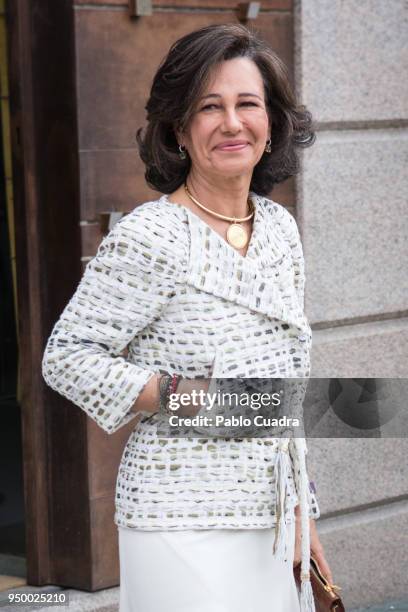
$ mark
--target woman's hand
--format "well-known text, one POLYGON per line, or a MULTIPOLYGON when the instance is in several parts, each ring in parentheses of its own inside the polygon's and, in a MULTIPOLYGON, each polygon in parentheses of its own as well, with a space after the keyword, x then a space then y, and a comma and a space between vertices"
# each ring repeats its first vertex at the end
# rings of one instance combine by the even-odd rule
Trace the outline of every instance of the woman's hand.
MULTIPOLYGON (((160 379, 161 374, 156 374, 146 384, 133 405, 132 410, 140 420, 141 415, 139 413, 145 411, 145 412, 156 413, 159 411, 159 388, 158 384, 160 379)), ((211 379, 183 379, 179 381, 176 391, 177 395, 185 393, 190 395, 193 391, 206 393, 210 385, 211 379)), ((197 414, 202 406, 188 402, 188 405, 181 405, 174 414, 181 416, 193 416, 197 414)))
POLYGON ((199 398, 201 397, 205 397, 205 395, 201 396, 197 394, 206 394, 211 383, 211 379, 188 379, 182 378, 177 386, 176 393, 180 395, 186 394, 186 396, 191 395, 194 391, 196 394, 196 401, 193 403, 192 401, 179 407, 174 414, 182 417, 189 416, 194 416, 202 409, 204 404, 200 403, 199 398))
MULTIPOLYGON (((314 519, 309 519, 310 531, 310 541, 311 551, 318 564, 322 574, 330 584, 333 584, 333 577, 328 563, 325 557, 324 551, 317 532, 316 524, 314 519)), ((301 525, 300 512, 296 510, 296 521, 295 544, 295 548, 293 566, 296 566, 301 560, 301 525)))
POLYGON ((333 577, 328 563, 325 557, 324 551, 317 532, 316 523, 314 519, 310 519, 310 525, 311 551, 318 564, 322 574, 330 584, 333 584, 333 577))

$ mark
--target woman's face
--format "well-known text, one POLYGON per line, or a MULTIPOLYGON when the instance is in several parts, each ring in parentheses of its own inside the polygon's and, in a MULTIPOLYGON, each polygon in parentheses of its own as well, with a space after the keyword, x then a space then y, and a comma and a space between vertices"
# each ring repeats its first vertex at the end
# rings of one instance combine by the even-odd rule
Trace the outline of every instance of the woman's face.
POLYGON ((185 131, 178 134, 179 143, 185 145, 192 162, 192 167, 201 174, 228 177, 251 175, 254 167, 261 158, 265 150, 266 141, 270 138, 270 126, 265 101, 263 80, 260 71, 254 62, 247 58, 235 58, 223 62, 214 70, 207 86, 197 104, 191 119, 185 131), (236 146, 227 146, 230 141, 237 142, 236 146))

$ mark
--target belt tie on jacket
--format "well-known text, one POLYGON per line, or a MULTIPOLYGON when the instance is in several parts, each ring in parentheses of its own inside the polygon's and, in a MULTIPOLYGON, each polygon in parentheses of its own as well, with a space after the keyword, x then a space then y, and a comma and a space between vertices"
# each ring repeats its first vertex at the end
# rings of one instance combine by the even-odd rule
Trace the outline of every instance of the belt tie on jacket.
POLYGON ((275 537, 273 549, 274 554, 280 559, 284 558, 288 532, 285 517, 285 501, 288 485, 288 480, 291 474, 291 459, 289 453, 289 447, 291 443, 298 460, 300 469, 299 480, 296 487, 300 503, 301 515, 301 579, 300 612, 315 612, 315 607, 312 588, 310 580, 310 536, 309 507, 307 491, 308 485, 308 480, 306 468, 306 444, 304 438, 288 438, 280 441, 275 469, 277 493, 276 504, 276 517, 275 537))

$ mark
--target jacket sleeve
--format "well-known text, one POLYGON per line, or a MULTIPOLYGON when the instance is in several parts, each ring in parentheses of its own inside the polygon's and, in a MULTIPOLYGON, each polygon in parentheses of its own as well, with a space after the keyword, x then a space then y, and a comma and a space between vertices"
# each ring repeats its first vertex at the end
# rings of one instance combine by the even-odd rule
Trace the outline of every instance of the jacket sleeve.
POLYGON ((75 292, 56 323, 47 342, 42 361, 42 375, 48 385, 80 407, 101 427, 108 433, 113 433, 136 416, 130 409, 145 385, 156 372, 130 362, 121 354, 131 340, 160 315, 174 292, 181 270, 176 235, 157 224, 157 211, 151 218, 141 210, 136 210, 122 218, 102 241, 96 255, 88 264, 75 292))
MULTIPOLYGON (((307 489, 307 494, 309 509, 309 517, 313 519, 318 519, 320 516, 320 510, 315 492, 313 490, 314 486, 309 480, 309 485, 307 489)), ((305 442, 306 455, 308 452, 307 444, 305 440, 305 442)))
POLYGON ((308 492, 309 513, 309 517, 315 519, 315 520, 319 518, 320 516, 320 510, 317 499, 316 494, 312 491, 310 486, 309 485, 308 492))

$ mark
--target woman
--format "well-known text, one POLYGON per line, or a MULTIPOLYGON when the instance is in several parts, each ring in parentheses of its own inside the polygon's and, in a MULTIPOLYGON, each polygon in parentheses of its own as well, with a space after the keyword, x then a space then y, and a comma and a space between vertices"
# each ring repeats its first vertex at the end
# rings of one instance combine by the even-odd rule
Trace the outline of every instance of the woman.
MULTIPOLYGON (((303 309, 304 276, 302 247, 294 218, 280 205, 265 197, 275 184, 298 172, 297 147, 313 143, 310 113, 296 105, 284 65, 265 43, 240 25, 216 25, 200 29, 175 42, 156 73, 147 105, 147 130, 137 136, 148 184, 165 195, 139 206, 119 221, 102 243, 51 334, 43 357, 43 375, 47 383, 86 411, 106 432, 112 433, 141 413, 124 451, 118 473, 115 520, 119 530, 121 574, 120 612, 227 612, 289 612, 315 610, 308 573, 310 549, 314 552, 326 577, 333 582, 313 520, 320 513, 307 481, 303 438, 160 438, 157 425, 169 414, 168 394, 187 392, 195 386, 206 390, 211 376, 231 378, 309 377, 311 334, 303 309), (302 561, 300 605, 293 575, 293 564, 302 561)), ((184 413, 194 414, 191 402, 184 413)))

